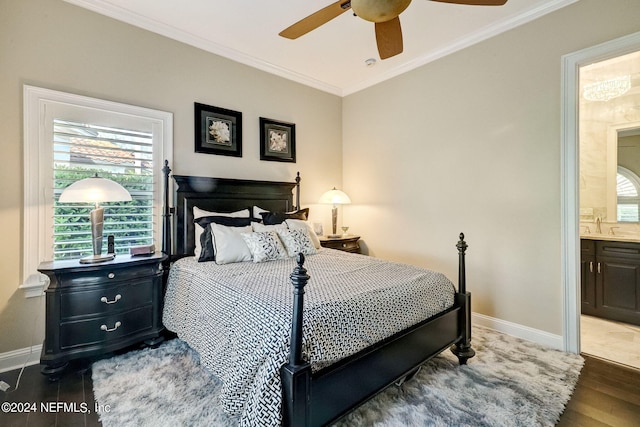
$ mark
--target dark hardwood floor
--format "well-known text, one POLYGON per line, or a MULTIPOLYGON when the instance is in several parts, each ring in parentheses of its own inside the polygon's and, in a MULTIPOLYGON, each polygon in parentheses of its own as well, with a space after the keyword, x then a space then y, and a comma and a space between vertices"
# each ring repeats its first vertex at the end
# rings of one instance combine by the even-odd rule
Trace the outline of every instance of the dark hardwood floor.
MULTIPOLYGON (((17 403, 36 403, 38 409, 32 412, 14 413, 0 412, 0 427, 38 427, 59 426, 64 427, 87 426, 101 426, 96 410, 92 387, 91 373, 86 364, 75 364, 69 368, 67 373, 57 382, 50 382, 41 374, 39 365, 30 366, 25 369, 18 390, 12 391, 20 371, 0 372, 0 379, 13 387, 7 392, 1 392, 2 402, 17 403), (40 405, 41 401, 52 405, 49 411, 42 411, 40 405), (67 410, 56 403, 67 404, 67 410), (86 405, 87 411, 83 411, 82 404, 86 405)), ((575 391, 557 425, 561 427, 574 426, 589 427, 593 426, 632 427, 640 426, 640 371, 607 362, 593 357, 585 356, 586 361, 575 391)))
POLYGON ((7 413, 4 406, 0 413, 0 426, 5 427, 52 427, 101 426, 96 411, 91 378, 91 372, 88 368, 88 362, 71 364, 59 381, 52 382, 40 373, 40 364, 26 367, 20 381, 18 389, 14 390, 20 370, 0 373, 0 379, 12 386, 7 392, 0 392, 2 403, 13 403, 9 409, 19 411, 7 413), (21 404, 36 405, 30 406, 28 412, 21 404), (45 403, 44 409, 40 403, 45 403))
POLYGON ((623 427, 627 426, 634 427, 640 426, 640 370, 608 362, 591 356, 583 355, 585 359, 585 364, 581 372, 578 384, 568 404, 557 425, 558 427, 579 426, 589 427, 606 426, 623 427))

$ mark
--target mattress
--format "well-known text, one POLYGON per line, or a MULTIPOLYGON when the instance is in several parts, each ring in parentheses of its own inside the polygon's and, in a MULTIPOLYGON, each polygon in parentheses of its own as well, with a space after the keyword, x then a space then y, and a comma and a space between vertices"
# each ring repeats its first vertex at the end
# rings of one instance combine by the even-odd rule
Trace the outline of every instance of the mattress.
MULTIPOLYGON (((292 316, 293 290, 289 277, 296 264, 294 258, 260 263, 247 262, 219 265, 213 262, 199 263, 191 256, 175 262, 170 270, 163 313, 163 324, 199 353, 202 364, 224 382, 219 403, 229 414, 239 415, 242 426, 279 425, 281 420, 281 394, 280 368, 288 359, 292 316)), ((321 248, 318 253, 307 257, 305 267, 311 277, 305 291, 303 334, 303 355, 315 372, 400 331, 451 307, 454 302, 455 287, 443 274, 414 266, 380 260, 372 257, 321 248)))

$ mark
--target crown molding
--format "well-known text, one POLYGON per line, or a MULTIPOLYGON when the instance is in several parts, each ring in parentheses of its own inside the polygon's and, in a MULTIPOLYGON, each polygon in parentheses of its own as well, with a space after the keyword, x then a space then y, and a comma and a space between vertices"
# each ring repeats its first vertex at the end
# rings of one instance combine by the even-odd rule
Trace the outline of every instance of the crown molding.
POLYGON ((430 52, 411 61, 405 63, 386 72, 352 86, 343 89, 342 95, 347 96, 420 67, 434 61, 507 31, 574 3, 580 0, 552 0, 543 4, 524 13, 516 15, 508 19, 480 29, 443 47, 438 50, 430 52))
POLYGON ((277 76, 335 95, 342 96, 342 89, 338 87, 296 72, 219 44, 171 26, 129 11, 102 0, 63 0, 66 2, 95 12, 152 32, 206 51, 277 76))
POLYGON ((508 19, 480 29, 443 47, 437 51, 431 52, 376 76, 353 85, 342 88, 302 74, 216 43, 182 30, 146 17, 114 5, 104 0, 63 0, 66 2, 95 12, 184 43, 223 57, 266 72, 328 93, 343 97, 352 94, 390 79, 502 33, 534 20, 547 14, 574 3, 580 0, 550 0, 521 14, 515 15, 508 19))

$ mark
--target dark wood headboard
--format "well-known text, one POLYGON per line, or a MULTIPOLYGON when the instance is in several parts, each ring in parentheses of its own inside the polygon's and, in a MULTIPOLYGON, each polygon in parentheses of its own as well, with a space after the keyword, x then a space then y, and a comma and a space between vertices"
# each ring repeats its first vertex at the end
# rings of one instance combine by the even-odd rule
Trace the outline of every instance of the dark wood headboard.
POLYGON ((176 216, 175 229, 175 257, 193 255, 195 246, 194 237, 193 208, 195 206, 203 210, 219 212, 230 212, 250 208, 255 205, 268 210, 280 212, 295 210, 300 207, 300 177, 299 172, 294 182, 278 182, 202 177, 178 175, 173 175, 176 185, 174 196, 174 204, 176 216), (293 191, 296 187, 296 204, 293 203, 293 191))

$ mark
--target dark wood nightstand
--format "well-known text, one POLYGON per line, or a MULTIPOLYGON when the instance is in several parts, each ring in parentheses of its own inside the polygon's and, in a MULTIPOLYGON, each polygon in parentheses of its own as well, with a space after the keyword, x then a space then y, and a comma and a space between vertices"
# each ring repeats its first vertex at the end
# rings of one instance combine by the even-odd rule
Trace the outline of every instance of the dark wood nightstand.
POLYGON ((54 380, 58 378, 70 360, 99 355, 117 350, 143 341, 152 346, 162 341, 163 326, 161 321, 162 311, 162 262, 167 258, 163 253, 149 256, 138 256, 118 255, 115 260, 96 264, 80 264, 78 260, 42 262, 37 270, 49 277, 50 283, 46 291, 46 315, 45 336, 41 356, 42 373, 54 380))
POLYGON ((320 238, 320 242, 322 247, 330 248, 339 250, 347 252, 360 253, 360 247, 359 242, 360 236, 350 235, 334 238, 320 238))

